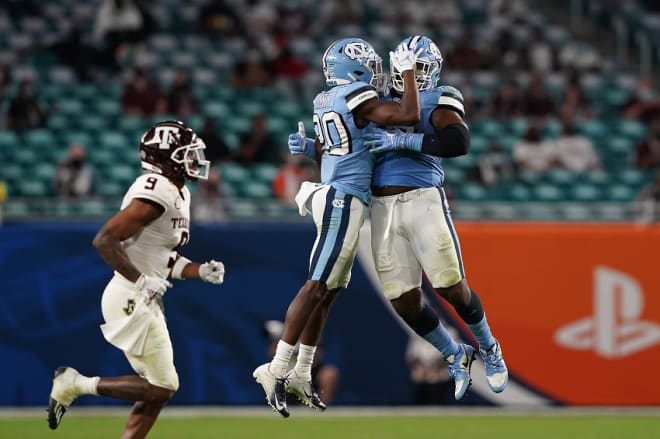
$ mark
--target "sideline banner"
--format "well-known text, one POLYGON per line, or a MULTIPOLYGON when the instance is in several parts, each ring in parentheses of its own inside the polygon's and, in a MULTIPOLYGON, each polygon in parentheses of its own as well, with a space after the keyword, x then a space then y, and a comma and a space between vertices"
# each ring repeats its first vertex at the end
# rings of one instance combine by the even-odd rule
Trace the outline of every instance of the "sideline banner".
POLYGON ((657 373, 660 359, 660 226, 529 224, 458 223, 457 228, 461 242, 467 278, 472 288, 479 292, 495 335, 500 339, 510 373, 519 381, 561 403, 584 405, 645 405, 660 404, 660 377, 657 373))

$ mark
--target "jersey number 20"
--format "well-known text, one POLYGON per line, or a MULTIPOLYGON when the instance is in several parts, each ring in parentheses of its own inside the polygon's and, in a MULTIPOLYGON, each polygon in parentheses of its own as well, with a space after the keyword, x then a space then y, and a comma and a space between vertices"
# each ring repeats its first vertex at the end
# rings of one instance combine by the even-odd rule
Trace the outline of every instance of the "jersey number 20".
POLYGON ((323 149, 327 151, 330 155, 342 156, 352 152, 349 132, 347 127, 340 114, 333 111, 326 112, 320 117, 315 113, 313 117, 314 129, 321 143, 323 149))

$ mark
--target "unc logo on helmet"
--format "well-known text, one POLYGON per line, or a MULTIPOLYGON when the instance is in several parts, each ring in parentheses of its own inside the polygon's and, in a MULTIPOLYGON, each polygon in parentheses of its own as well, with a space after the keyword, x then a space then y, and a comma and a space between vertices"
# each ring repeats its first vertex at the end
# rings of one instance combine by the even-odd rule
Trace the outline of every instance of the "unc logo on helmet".
POLYGON ((365 43, 359 42, 354 42, 345 45, 344 52, 350 59, 360 61, 368 58, 370 54, 370 50, 373 51, 373 49, 365 43))
POLYGON ((146 170, 160 174, 172 180, 188 180, 207 179, 211 162, 205 159, 204 151, 206 147, 202 139, 197 136, 193 130, 179 121, 164 121, 154 125, 142 136, 139 146, 139 150, 142 168, 146 170))
POLYGON ((347 38, 332 43, 326 50, 322 59, 323 69, 327 85, 331 87, 339 85, 344 85, 359 81, 372 85, 380 91, 384 91, 386 78, 382 70, 382 59, 367 41, 357 38, 347 38))

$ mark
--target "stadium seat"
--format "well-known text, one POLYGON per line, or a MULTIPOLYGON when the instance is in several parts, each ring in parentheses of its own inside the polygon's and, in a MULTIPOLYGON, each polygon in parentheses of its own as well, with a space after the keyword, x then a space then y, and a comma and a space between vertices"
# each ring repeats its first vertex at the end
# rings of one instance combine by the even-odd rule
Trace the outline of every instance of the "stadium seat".
POLYGON ((15 186, 18 196, 33 197, 43 197, 52 194, 52 189, 50 186, 50 184, 43 181, 34 179, 28 180, 18 180, 15 182, 15 186))
POLYGON ((532 198, 532 193, 529 187, 525 185, 521 184, 516 184, 511 187, 505 190, 506 198, 512 201, 519 202, 529 202, 532 198))
POLYGON ((462 199, 469 201, 483 201, 488 199, 489 197, 488 191, 480 185, 473 183, 465 183, 460 186, 460 194, 462 199))
POLYGON ((570 195, 572 200, 583 202, 593 202, 602 199, 602 195, 600 190, 595 185, 587 184, 577 184, 569 190, 570 195))
POLYGON ((553 202, 562 201, 565 197, 564 191, 558 186, 551 184, 541 184, 534 187, 533 191, 535 200, 549 202, 553 202))
POLYGON ((246 198, 259 199, 263 199, 272 198, 272 190, 271 185, 266 183, 253 181, 249 181, 242 184, 239 190, 239 195, 240 195, 246 198))
POLYGON ((609 201, 620 202, 630 202, 634 200, 636 195, 636 191, 630 185, 624 184, 615 184, 610 186, 606 189, 605 193, 609 201))
POLYGON ((228 213, 232 216, 240 219, 253 218, 257 217, 260 210, 258 206, 254 201, 250 200, 243 200, 235 199, 228 203, 227 204, 227 209, 228 213))
POLYGON ((253 165, 251 169, 251 174, 254 178, 254 180, 262 183, 271 184, 278 172, 279 168, 277 165, 266 163, 262 163, 253 165))
POLYGON ((222 176, 222 180, 237 183, 242 183, 248 181, 250 173, 248 169, 240 165, 231 163, 225 163, 220 166, 222 176))

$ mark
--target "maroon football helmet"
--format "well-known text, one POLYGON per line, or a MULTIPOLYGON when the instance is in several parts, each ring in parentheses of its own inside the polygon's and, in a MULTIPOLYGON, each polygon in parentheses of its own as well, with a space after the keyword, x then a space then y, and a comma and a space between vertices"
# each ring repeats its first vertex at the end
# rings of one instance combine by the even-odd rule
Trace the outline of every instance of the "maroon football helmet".
POLYGON ((206 160, 204 152, 206 146, 202 139, 198 137, 194 131, 182 122, 173 120, 160 122, 151 127, 142 137, 139 146, 141 164, 143 169, 161 174, 170 179, 177 180, 195 180, 199 179, 207 180, 211 161, 206 160))

